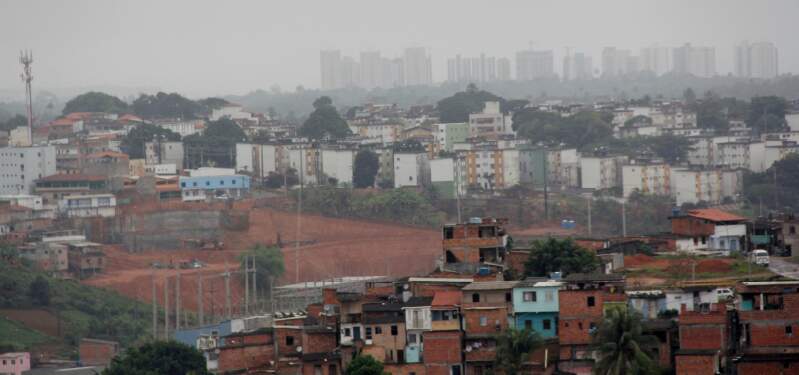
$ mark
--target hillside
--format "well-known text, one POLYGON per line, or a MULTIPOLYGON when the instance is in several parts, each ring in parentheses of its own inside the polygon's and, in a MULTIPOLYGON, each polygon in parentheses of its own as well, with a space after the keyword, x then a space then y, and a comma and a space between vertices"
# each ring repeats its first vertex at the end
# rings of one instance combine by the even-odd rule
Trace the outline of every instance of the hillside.
POLYGON ((24 339, 9 342, 0 340, 0 344, 16 344, 16 349, 41 350, 41 346, 58 347, 65 350, 58 354, 74 354, 74 348, 81 338, 87 337, 108 339, 118 341, 123 345, 128 345, 147 337, 149 330, 149 306, 127 298, 115 292, 80 284, 74 281, 57 279, 52 278, 43 273, 23 265, 13 265, 3 262, 0 267, 0 338, 19 337, 24 339), (36 278, 41 276, 46 280, 49 287, 49 303, 45 305, 36 302, 30 295, 30 285, 36 278))

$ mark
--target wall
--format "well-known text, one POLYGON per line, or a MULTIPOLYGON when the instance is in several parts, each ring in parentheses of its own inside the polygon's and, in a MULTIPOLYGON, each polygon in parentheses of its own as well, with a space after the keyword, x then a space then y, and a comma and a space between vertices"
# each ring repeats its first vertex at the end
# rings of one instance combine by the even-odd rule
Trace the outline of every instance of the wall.
POLYGON ((119 352, 119 346, 117 343, 109 342, 108 343, 102 342, 96 342, 92 340, 87 340, 85 339, 80 342, 79 350, 80 360, 83 365, 87 366, 104 365, 108 365, 113 357, 119 352))

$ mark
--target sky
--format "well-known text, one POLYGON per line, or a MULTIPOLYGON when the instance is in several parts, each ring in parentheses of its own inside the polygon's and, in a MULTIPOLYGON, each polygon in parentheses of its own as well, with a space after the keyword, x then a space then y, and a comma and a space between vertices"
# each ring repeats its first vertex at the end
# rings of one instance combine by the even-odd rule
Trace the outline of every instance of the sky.
POLYGON ((357 58, 361 50, 380 50, 385 57, 399 57, 406 47, 422 46, 431 50, 434 81, 446 79, 446 59, 457 54, 468 56, 483 54, 512 58, 517 50, 529 48, 555 50, 555 67, 559 71, 566 47, 593 55, 595 68, 599 63, 603 46, 632 49, 637 56, 639 48, 651 45, 674 46, 685 44, 715 46, 719 74, 733 71, 733 46, 743 40, 774 42, 779 49, 780 72, 799 73, 799 46, 794 39, 799 33, 799 0, 673 0, 667 1, 627 0, 584 1, 513 0, 476 1, 468 0, 422 0, 386 1, 374 0, 210 1, 206 0, 132 1, 110 0, 0 0, 0 92, 21 92, 19 50, 28 48, 34 52, 34 88, 60 92, 96 87, 175 91, 193 97, 244 93, 277 85, 289 92, 299 85, 312 89, 320 86, 319 50, 336 49, 357 58))

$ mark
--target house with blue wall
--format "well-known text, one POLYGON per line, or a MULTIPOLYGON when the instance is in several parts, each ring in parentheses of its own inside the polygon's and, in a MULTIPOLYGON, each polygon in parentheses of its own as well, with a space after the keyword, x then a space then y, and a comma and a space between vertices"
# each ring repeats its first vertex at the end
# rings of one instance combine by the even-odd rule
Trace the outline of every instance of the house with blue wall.
POLYGON ((245 196, 250 190, 251 180, 249 176, 235 174, 232 169, 216 168, 202 168, 195 170, 191 170, 189 176, 180 176, 179 181, 179 185, 181 192, 182 201, 202 201, 212 197, 223 198, 240 198, 245 196))
POLYGON ((558 318, 559 310, 558 292, 564 284, 563 282, 543 279, 544 278, 528 278, 518 283, 513 289, 514 324, 517 329, 533 328, 542 338, 550 338, 557 337, 558 318))

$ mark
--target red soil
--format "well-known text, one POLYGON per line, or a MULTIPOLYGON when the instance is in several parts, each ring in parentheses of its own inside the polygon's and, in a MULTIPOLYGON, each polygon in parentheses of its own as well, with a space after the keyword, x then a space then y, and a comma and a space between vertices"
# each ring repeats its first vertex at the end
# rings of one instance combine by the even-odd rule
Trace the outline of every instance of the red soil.
POLYGON ((19 322, 27 327, 38 331, 50 336, 57 337, 59 336, 58 327, 58 321, 56 316, 47 311, 39 309, 4 309, 0 311, 0 315, 10 320, 19 322))

